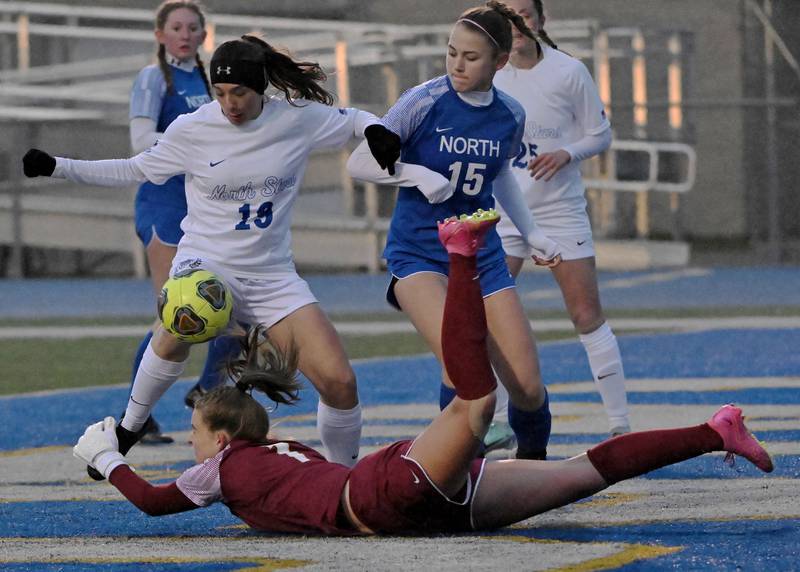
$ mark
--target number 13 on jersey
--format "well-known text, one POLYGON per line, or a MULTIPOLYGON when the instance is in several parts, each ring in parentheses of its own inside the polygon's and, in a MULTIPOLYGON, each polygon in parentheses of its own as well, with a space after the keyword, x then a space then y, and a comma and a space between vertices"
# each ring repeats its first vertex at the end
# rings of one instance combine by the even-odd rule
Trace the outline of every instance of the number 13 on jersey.
MULTIPOLYGON (((261 204, 256 211, 256 215, 251 222, 261 229, 265 229, 271 224, 273 216, 272 208, 274 203, 268 201, 261 204)), ((251 207, 250 203, 243 203, 238 210, 242 218, 235 227, 235 230, 250 230, 251 207)))
MULTIPOLYGON (((479 194, 482 188, 484 180, 484 171, 488 165, 481 163, 472 163, 468 163, 461 188, 462 192, 467 195, 472 196, 479 194)), ((455 161, 449 167, 449 171, 451 172, 450 183, 454 189, 458 189, 458 185, 464 163, 460 161, 455 161)))

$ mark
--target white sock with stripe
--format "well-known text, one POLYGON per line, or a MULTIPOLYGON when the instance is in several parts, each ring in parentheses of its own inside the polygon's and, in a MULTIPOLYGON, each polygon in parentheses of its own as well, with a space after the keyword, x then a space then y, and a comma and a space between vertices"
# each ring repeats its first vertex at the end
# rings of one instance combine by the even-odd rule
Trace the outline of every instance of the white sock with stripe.
POLYGON ((165 360, 155 354, 150 343, 145 351, 135 377, 129 400, 122 423, 122 427, 134 432, 138 431, 144 424, 156 403, 166 391, 179 377, 185 369, 186 361, 180 362, 173 362, 165 360))
POLYGON ((596 385, 601 397, 609 422, 609 429, 630 427, 628 406, 625 385, 625 377, 618 342, 608 323, 604 322, 596 331, 578 336, 584 346, 596 385))

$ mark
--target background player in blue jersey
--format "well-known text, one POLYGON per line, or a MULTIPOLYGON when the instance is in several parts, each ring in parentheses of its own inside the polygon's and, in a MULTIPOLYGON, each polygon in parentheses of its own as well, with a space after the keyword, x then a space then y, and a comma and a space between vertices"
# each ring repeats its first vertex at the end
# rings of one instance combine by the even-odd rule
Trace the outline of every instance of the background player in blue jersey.
POLYGON ((474 279, 478 264, 475 256, 483 234, 497 221, 497 216, 444 221, 439 232, 451 260, 442 338, 446 364, 458 395, 414 440, 396 442, 365 457, 352 468, 326 461, 317 451, 301 443, 268 438, 269 418, 265 408, 249 394, 256 388, 277 402, 290 403, 297 398, 296 360, 262 337, 260 327, 250 334, 244 358, 231 368, 236 387, 221 387, 199 398, 193 412, 191 437, 196 463, 171 483, 152 485, 134 472, 119 451, 112 416, 89 427, 73 449, 75 456, 90 464, 139 509, 153 516, 184 512, 220 502, 252 528, 264 531, 337 535, 460 532, 501 527, 591 495, 616 482, 714 450, 742 455, 766 473, 774 470, 770 456, 744 426, 740 409, 726 404, 705 423, 689 427, 629 434, 606 441, 575 457, 556 461, 490 461, 474 459, 493 414, 495 378, 487 355, 487 327, 480 285, 474 279))
MULTIPOLYGON (((141 70, 131 91, 130 108, 130 139, 134 153, 139 153, 153 146, 169 125, 180 115, 194 111, 202 105, 211 101, 210 88, 198 50, 206 37, 205 16, 199 4, 190 0, 166 0, 156 10, 155 33, 158 44, 158 62, 141 70)), ((145 246, 148 265, 154 290, 157 294, 166 280, 180 239, 184 235, 179 225, 187 212, 183 174, 170 178, 163 186, 148 182, 140 184, 135 203, 135 222, 137 235, 145 246)), ((237 348, 228 336, 209 341, 206 364, 199 381, 187 398, 216 386, 220 378, 216 365, 237 348)), ((161 434, 157 423, 151 418, 141 443, 172 442, 171 438, 161 434)), ((140 343, 133 365, 134 377, 152 335, 151 330, 140 343)))
MULTIPOLYGON (((534 252, 537 263, 555 266, 560 260, 558 246, 537 229, 509 167, 509 159, 517 154, 525 123, 525 112, 515 100, 492 86, 493 75, 507 63, 512 43, 511 23, 528 36, 533 35, 521 18, 498 2, 488 2, 486 6, 465 11, 456 23, 449 38, 445 75, 406 91, 381 122, 400 137, 403 151, 394 178, 380 171, 361 144, 349 161, 350 172, 355 178, 401 185, 384 253, 392 278, 388 298, 407 314, 441 362, 441 331, 448 272, 448 256, 437 238, 437 222, 464 212, 493 208, 496 198, 534 252)), ((493 228, 487 235, 485 247, 478 253, 478 268, 489 328, 491 362, 510 395, 509 421, 518 439, 517 458, 545 458, 551 420, 546 391, 542 382, 533 333, 509 273, 499 237, 493 228)), ((455 394, 444 370, 440 406, 445 407, 455 394)))

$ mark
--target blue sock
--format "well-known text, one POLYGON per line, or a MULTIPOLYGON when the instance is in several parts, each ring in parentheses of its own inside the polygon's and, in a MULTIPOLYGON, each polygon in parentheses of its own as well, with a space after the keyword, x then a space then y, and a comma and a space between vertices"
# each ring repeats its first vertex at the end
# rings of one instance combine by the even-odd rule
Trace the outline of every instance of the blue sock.
POLYGON ((130 396, 135 378, 137 372, 145 352, 153 335, 153 331, 149 331, 141 341, 134 359, 131 378, 128 395, 130 396))
POLYGON ((455 397, 456 396, 456 392, 454 388, 451 388, 442 383, 440 386, 440 410, 444 410, 455 397))
POLYGON ((517 458, 537 458, 545 454, 551 430, 552 419, 549 407, 549 397, 545 387, 545 401, 537 411, 523 411, 516 408, 513 404, 509 403, 508 412, 509 423, 516 436, 518 444, 517 458))
POLYGON ((229 358, 237 355, 241 350, 241 346, 238 338, 230 336, 220 336, 209 341, 207 356, 203 372, 199 378, 198 383, 199 387, 205 391, 209 391, 225 382, 225 377, 222 373, 221 368, 223 369, 229 358))

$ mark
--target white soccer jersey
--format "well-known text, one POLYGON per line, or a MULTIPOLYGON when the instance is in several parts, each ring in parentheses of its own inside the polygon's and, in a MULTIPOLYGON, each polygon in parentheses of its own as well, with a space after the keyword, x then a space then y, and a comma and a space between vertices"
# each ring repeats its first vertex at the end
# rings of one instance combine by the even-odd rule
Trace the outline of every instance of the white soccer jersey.
POLYGON ((547 233, 572 232, 588 223, 585 212, 584 186, 580 175, 580 160, 574 159, 567 164, 548 182, 533 179, 527 170, 527 164, 539 154, 564 149, 588 136, 596 136, 611 128, 591 75, 581 62, 564 53, 542 44, 543 59, 531 69, 518 69, 508 64, 495 75, 494 86, 518 100, 526 112, 526 123, 522 146, 510 165, 537 223, 543 226, 547 233))
POLYGON ((293 270, 290 229, 292 207, 303 179, 310 152, 316 149, 342 146, 355 136, 363 136, 363 128, 378 121, 372 114, 353 109, 339 109, 313 102, 297 101, 295 107, 279 97, 265 98, 265 105, 260 117, 236 127, 226 119, 217 101, 203 106, 193 113, 180 116, 168 128, 155 146, 130 159, 102 161, 80 161, 58 158, 54 175, 89 184, 115 186, 145 179, 160 185, 175 174, 184 174, 188 212, 181 225, 184 235, 180 242, 176 258, 197 256, 227 268, 238 275, 259 276, 274 270, 293 270))

